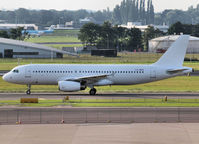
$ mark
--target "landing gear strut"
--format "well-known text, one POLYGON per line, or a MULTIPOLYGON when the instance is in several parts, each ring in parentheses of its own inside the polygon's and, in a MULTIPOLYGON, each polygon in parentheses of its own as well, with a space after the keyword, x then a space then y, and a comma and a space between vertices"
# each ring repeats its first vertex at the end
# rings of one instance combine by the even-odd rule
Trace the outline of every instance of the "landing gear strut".
POLYGON ((28 86, 28 90, 26 92, 27 95, 30 95, 31 93, 31 85, 26 85, 28 86))
POLYGON ((90 95, 95 95, 96 93, 96 89, 94 88, 92 88, 89 92, 90 95))

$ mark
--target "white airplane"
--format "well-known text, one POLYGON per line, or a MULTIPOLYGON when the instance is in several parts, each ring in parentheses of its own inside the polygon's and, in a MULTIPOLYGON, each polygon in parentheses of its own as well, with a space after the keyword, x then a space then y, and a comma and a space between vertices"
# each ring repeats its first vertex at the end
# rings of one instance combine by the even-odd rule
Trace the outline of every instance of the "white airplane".
POLYGON ((9 72, 3 76, 3 80, 11 83, 22 84, 26 84, 28 87, 27 94, 31 94, 31 85, 58 85, 60 91, 69 92, 84 90, 88 87, 91 88, 90 95, 95 95, 96 91, 95 86, 116 85, 131 85, 151 82, 169 78, 189 73, 193 71, 193 69, 188 67, 183 67, 184 59, 189 40, 189 35, 181 35, 172 45, 166 52, 158 61, 154 63, 149 65, 115 64, 30 64, 26 65, 18 66, 14 68, 9 72))

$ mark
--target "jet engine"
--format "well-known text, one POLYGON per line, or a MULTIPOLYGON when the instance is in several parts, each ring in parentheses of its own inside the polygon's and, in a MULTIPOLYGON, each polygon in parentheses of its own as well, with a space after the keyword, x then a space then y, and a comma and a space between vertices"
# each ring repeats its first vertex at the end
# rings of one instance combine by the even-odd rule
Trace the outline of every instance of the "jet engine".
POLYGON ((86 88, 86 86, 78 82, 68 81, 59 81, 58 83, 59 89, 60 91, 71 92, 83 90, 87 89, 86 88))

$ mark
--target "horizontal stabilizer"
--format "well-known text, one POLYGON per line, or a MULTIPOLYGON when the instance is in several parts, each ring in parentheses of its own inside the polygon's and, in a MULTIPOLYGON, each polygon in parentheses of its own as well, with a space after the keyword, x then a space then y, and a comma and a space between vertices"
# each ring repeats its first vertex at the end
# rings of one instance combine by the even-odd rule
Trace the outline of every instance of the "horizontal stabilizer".
POLYGON ((191 69, 193 68, 185 68, 187 67, 183 68, 171 69, 167 70, 168 73, 173 74, 185 72, 186 73, 194 71, 191 69))

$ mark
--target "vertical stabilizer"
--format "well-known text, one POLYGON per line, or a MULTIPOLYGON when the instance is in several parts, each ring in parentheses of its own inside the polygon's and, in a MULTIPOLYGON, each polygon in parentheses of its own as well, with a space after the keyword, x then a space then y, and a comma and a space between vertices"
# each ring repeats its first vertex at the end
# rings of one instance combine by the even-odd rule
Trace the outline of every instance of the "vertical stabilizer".
POLYGON ((154 65, 165 66, 174 66, 181 67, 183 65, 184 59, 188 45, 189 41, 189 35, 183 35, 179 37, 169 48, 161 58, 155 63, 154 64, 154 65))

